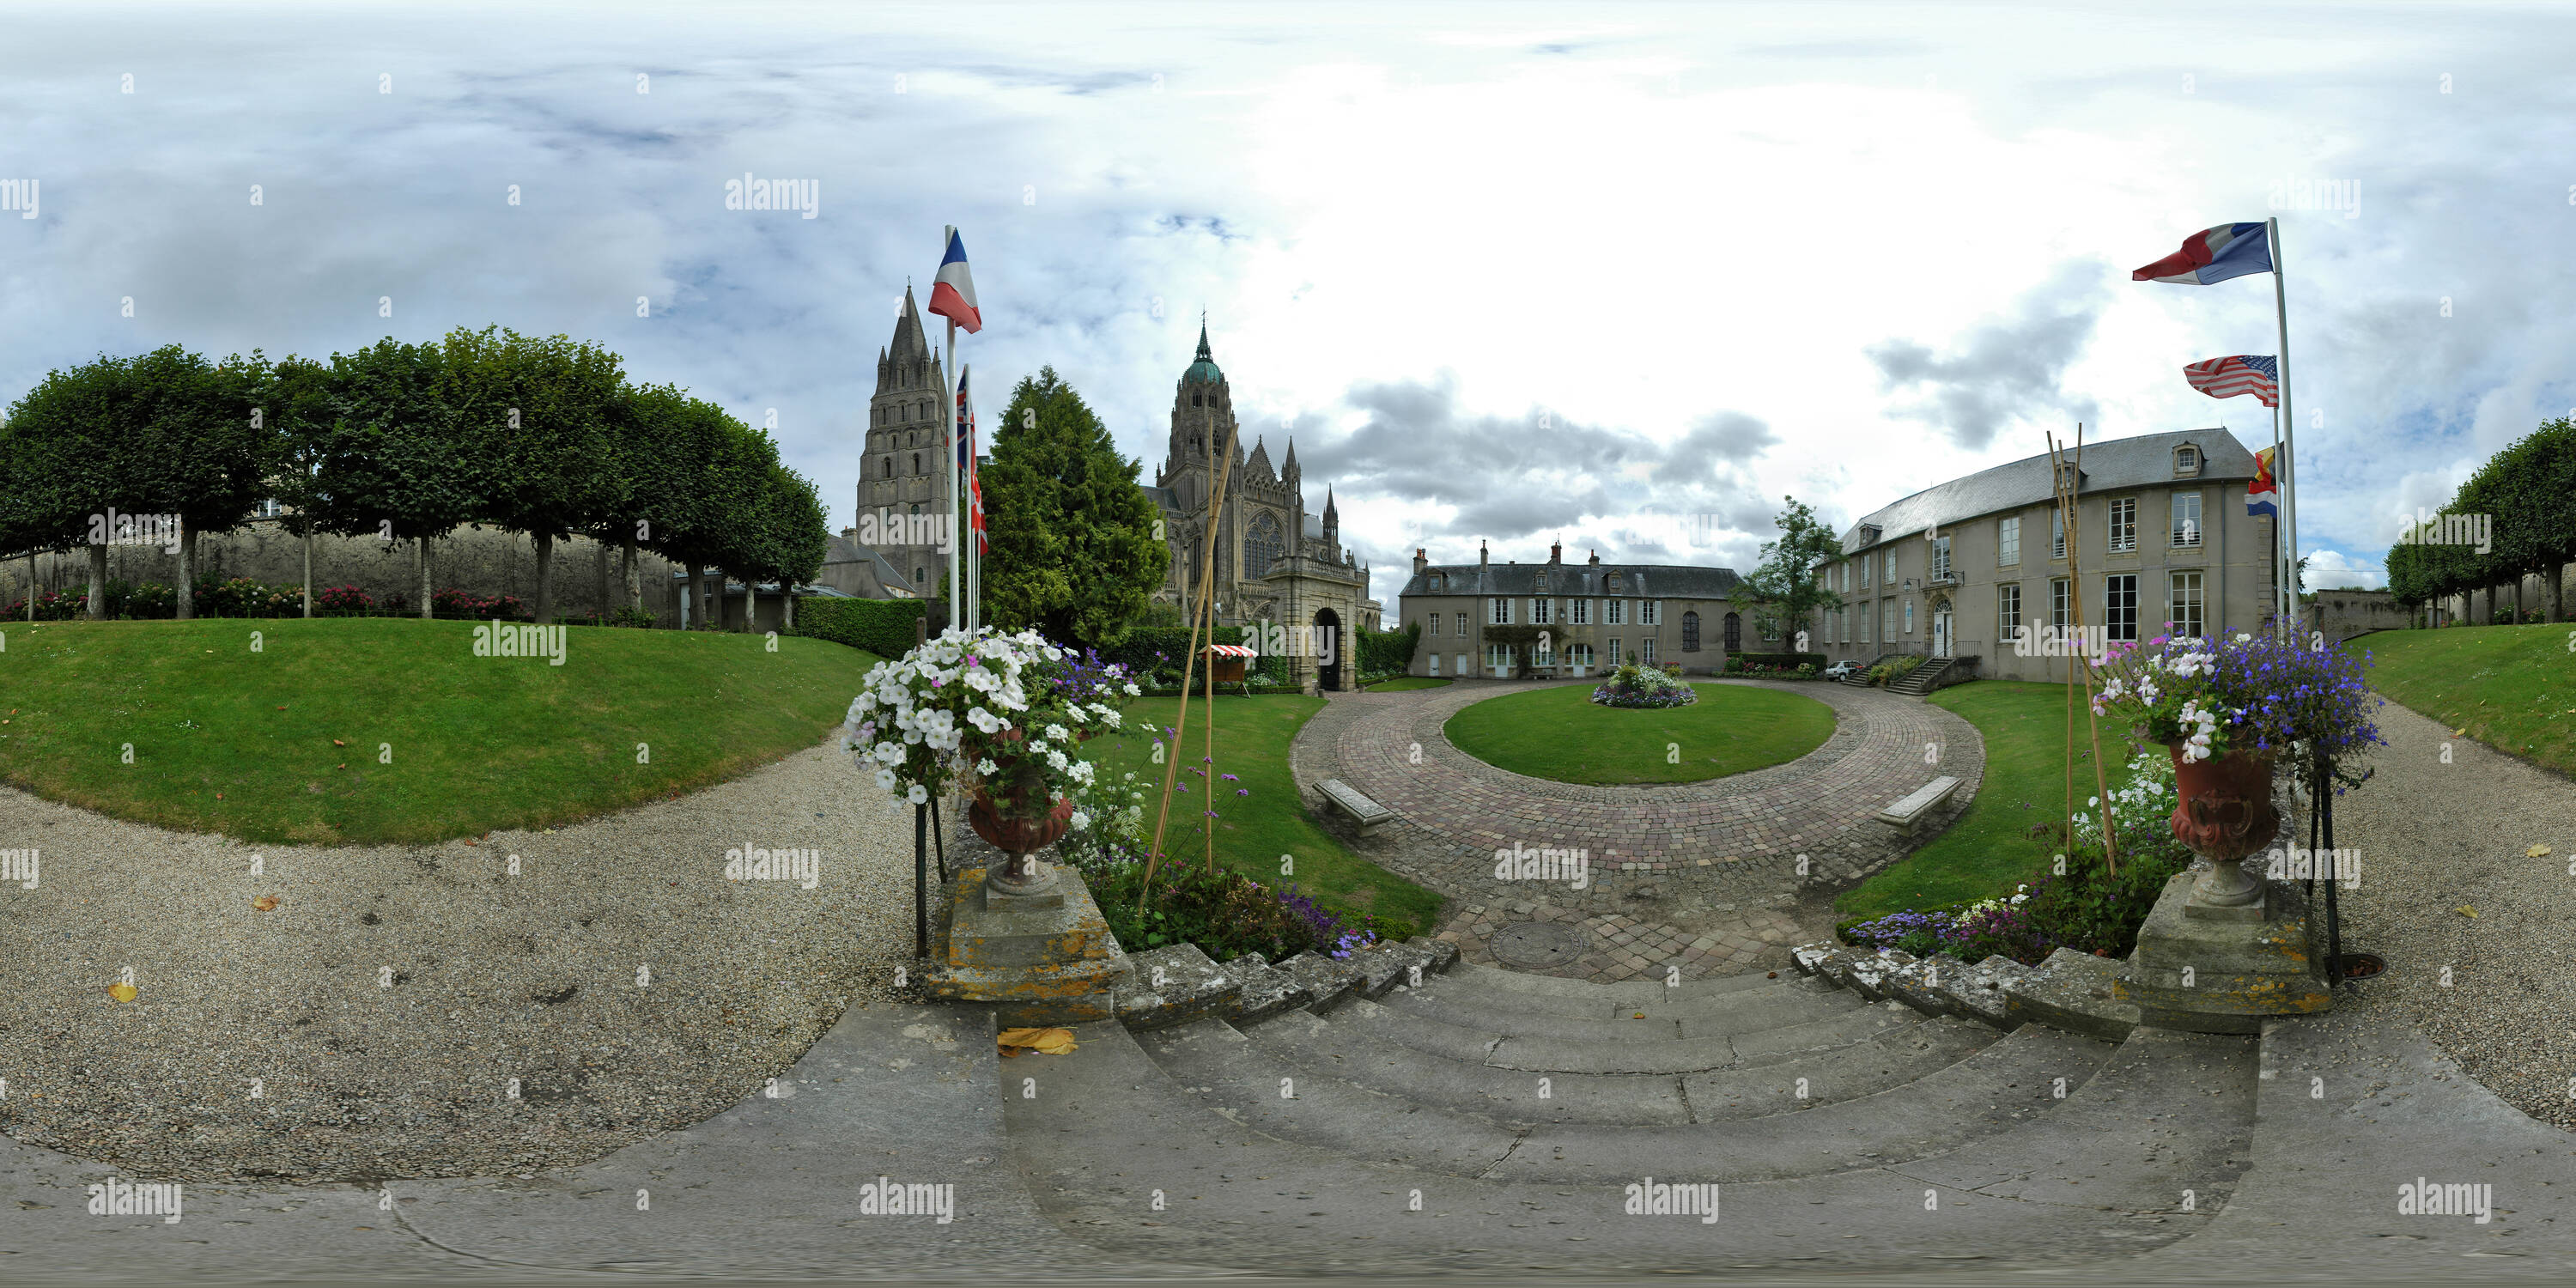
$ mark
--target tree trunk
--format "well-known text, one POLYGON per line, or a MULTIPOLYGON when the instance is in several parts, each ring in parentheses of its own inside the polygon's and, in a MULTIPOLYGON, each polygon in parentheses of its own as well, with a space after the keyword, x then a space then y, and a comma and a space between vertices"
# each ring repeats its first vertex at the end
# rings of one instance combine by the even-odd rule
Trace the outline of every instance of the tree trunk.
POLYGON ((26 605, 28 612, 28 619, 31 623, 35 620, 38 568, 36 555, 31 552, 27 557, 27 570, 28 580, 26 598, 26 605))
POLYGON ((417 540, 418 550, 420 596, 417 615, 423 620, 431 620, 433 613, 432 578, 430 556, 430 539, 426 534, 417 540))
POLYGON ((2518 573, 2513 582, 2515 623, 2520 624, 2524 619, 2526 577, 2518 573))
POLYGON ((610 606, 610 592, 611 570, 614 552, 609 542, 600 539, 597 546, 597 592, 594 615, 599 624, 605 625, 612 610, 610 606))
POLYGON ((303 616, 308 619, 314 617, 314 599, 312 569, 313 534, 309 527, 303 535, 302 547, 303 565, 303 616))
POLYGON ((536 580, 534 614, 539 625, 551 624, 553 620, 552 558, 554 549, 554 536, 550 533, 540 533, 535 535, 536 566, 536 580))
POLYGON ((2564 621, 2564 592, 2567 566, 2553 559, 2550 566, 2550 590, 2551 594, 2550 621, 2555 623, 2564 621))
POLYGON ((626 606, 638 612, 642 611, 642 592, 639 575, 637 550, 631 542, 621 543, 623 571, 623 590, 626 602, 626 606))
POLYGON ((176 596, 176 616, 178 620, 194 620, 193 591, 195 556, 194 539, 196 533, 183 528, 178 545, 178 579, 180 584, 176 596))
POLYGON ((691 600, 682 615, 682 629, 699 629, 704 627, 706 607, 705 578, 703 565, 693 563, 686 565, 688 592, 691 600))
POLYGON ((796 598, 782 581, 782 617, 781 634, 791 633, 794 625, 794 610, 796 598))

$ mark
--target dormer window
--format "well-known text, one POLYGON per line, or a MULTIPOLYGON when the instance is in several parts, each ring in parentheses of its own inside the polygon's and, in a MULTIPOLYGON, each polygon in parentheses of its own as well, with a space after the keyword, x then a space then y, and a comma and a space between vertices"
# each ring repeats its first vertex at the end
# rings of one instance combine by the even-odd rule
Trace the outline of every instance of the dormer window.
POLYGON ((1619 574, 1614 573, 1607 576, 1607 587, 1610 592, 1617 593, 1623 589, 1623 577, 1619 574))
POLYGON ((2200 453, 2196 446, 2187 444, 2176 447, 2174 455, 2174 473, 2179 476, 2195 476, 2199 472, 2201 464, 2200 453))
POLYGON ((1534 578, 1534 594, 1546 594, 1550 591, 1549 578, 1542 573, 1534 578))
POLYGON ((2056 467, 2055 482, 2056 490, 2061 493, 2080 490, 2080 475, 2071 464, 2061 463, 2056 467))

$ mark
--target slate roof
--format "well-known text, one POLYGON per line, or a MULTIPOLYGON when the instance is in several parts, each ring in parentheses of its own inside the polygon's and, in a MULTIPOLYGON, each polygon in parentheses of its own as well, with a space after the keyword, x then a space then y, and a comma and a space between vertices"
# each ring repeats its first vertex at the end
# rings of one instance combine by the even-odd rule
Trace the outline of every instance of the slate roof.
MULTIPOLYGON (((2210 428, 2148 434, 2084 444, 2080 494, 2090 495, 2186 482, 2202 483, 2250 480, 2255 474, 2254 455, 2225 428, 2210 428), (2173 472, 2173 449, 2185 443, 2197 444, 2204 458, 2198 476, 2179 480, 2173 472)), ((1842 549, 1849 554, 1874 543, 1863 540, 1862 527, 1877 526, 1876 544, 1923 532, 1934 524, 1950 525, 2007 510, 2049 503, 2054 498, 2047 456, 2043 453, 1938 484, 1860 518, 1842 533, 1842 549)))
POLYGON ((1730 568, 1665 565, 1507 563, 1484 565, 1434 565, 1413 576, 1399 593, 1400 597, 1442 595, 1527 596, 1536 594, 1535 581, 1541 572, 1549 575, 1548 596, 1589 597, 1613 594, 1607 587, 1607 574, 1622 574, 1623 584, 1617 595, 1652 598, 1726 600, 1741 578, 1730 568), (1428 589, 1430 575, 1443 573, 1447 582, 1441 590, 1428 589))
POLYGON ((878 552, 851 539, 835 534, 828 538, 825 564, 850 563, 854 562, 868 564, 882 586, 911 589, 905 576, 878 552))

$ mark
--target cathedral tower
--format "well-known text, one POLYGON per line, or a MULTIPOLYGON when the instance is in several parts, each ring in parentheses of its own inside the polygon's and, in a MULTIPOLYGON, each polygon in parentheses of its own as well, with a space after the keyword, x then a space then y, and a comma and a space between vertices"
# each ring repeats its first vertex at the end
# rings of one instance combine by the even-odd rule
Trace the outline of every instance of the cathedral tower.
POLYGON ((905 515, 939 515, 945 511, 940 458, 946 389, 942 365, 929 347, 912 291, 908 284, 890 346, 880 350, 866 436, 867 450, 857 491, 857 514, 863 543, 878 551, 904 576, 915 596, 936 597, 947 563, 936 542, 915 542, 905 515))

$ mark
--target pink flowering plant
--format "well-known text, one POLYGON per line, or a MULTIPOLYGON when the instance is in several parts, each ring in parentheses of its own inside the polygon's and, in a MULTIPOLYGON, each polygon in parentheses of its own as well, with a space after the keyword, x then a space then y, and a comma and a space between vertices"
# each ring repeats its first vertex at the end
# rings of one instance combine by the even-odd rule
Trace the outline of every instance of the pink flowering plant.
MULTIPOLYGON (((1120 727, 1120 711, 1104 699, 1122 686, 1062 683, 1075 664, 1070 653, 1030 631, 1011 633, 989 626, 971 633, 953 628, 896 659, 873 667, 848 711, 842 743, 883 790, 913 804, 925 803, 953 782, 988 799, 1001 818, 1038 819, 1094 782, 1095 766, 1076 754, 1080 734, 1120 727)), ((1071 824, 1079 832, 1092 822, 1078 809, 1071 824)))

